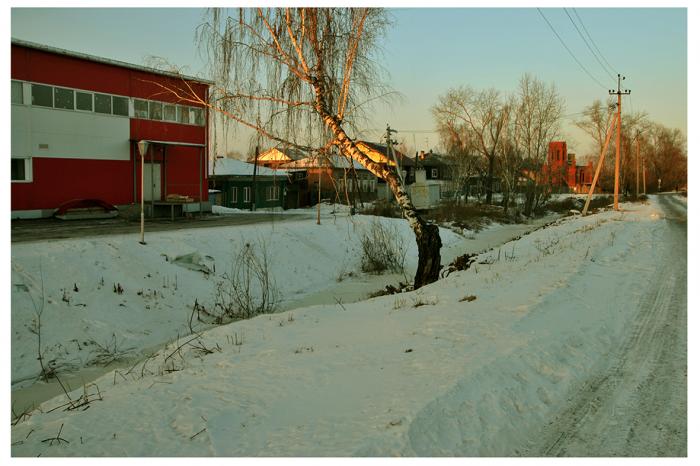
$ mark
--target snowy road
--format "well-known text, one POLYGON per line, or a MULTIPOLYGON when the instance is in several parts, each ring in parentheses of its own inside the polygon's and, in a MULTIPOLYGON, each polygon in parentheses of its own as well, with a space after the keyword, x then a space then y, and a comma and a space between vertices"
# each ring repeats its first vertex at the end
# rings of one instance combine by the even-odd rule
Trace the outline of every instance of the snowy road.
POLYGON ((667 227, 662 237, 655 237, 653 247, 664 249, 665 263, 659 264, 656 274, 649 283, 638 283, 646 290, 642 296, 637 317, 626 338, 611 355, 609 367, 590 376, 577 392, 571 395, 569 403, 545 428, 540 437, 542 441, 525 454, 539 456, 687 456, 687 231, 686 204, 671 195, 661 195, 658 200, 665 213, 667 227))

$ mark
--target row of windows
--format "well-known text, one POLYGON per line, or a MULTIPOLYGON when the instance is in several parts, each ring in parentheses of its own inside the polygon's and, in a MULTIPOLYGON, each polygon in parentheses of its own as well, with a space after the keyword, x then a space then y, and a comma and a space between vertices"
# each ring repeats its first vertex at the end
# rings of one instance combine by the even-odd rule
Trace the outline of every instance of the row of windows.
MULTIPOLYGON (((280 186, 268 186, 266 189, 266 200, 269 201, 279 200, 280 190, 280 186)), ((243 187, 243 203, 251 203, 251 187, 243 187)), ((231 200, 232 204, 238 204, 238 187, 232 187, 232 193, 231 200)))
MULTIPOLYGON (((91 112, 130 117, 129 106, 129 98, 125 97, 100 93, 96 93, 38 84, 31 84, 31 105, 44 107, 91 112)), ((137 118, 197 125, 204 126, 205 121, 203 108, 171 104, 156 101, 133 98, 133 117, 137 118)), ((11 100, 13 104, 24 104, 23 82, 17 81, 11 81, 11 100)))

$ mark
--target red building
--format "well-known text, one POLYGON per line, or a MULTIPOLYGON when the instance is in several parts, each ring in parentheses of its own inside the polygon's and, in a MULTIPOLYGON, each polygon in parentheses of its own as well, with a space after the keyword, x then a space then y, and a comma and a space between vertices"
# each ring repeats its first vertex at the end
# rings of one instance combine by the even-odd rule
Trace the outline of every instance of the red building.
POLYGON ((183 209, 200 211, 208 207, 207 172, 207 108, 201 104, 182 101, 163 89, 181 89, 205 102, 208 98, 208 81, 13 39, 11 45, 11 180, 11 208, 13 218, 30 218, 52 215, 55 209, 67 201, 79 199, 99 199, 120 207, 141 202, 141 172, 137 141, 149 141, 148 151, 144 158, 144 198, 151 212, 169 196, 179 195, 191 202, 183 209))
POLYGON ((586 165, 577 165, 575 155, 567 152, 567 146, 565 141, 553 141, 549 143, 547 162, 543 167, 543 171, 545 181, 555 187, 569 190, 573 192, 587 192, 592 182, 593 174, 593 167, 591 161, 586 165))

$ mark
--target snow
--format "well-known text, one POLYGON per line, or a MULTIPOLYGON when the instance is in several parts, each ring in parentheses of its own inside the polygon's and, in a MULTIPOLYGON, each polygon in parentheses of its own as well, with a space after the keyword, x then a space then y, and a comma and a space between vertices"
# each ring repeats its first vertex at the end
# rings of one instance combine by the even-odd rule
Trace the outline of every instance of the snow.
MULTIPOLYGON (((95 382, 104 400, 91 402, 88 410, 49 410, 65 402, 59 397, 42 404, 41 410, 12 428, 12 455, 99 456, 431 456, 516 455, 531 439, 538 426, 564 403, 570 390, 605 358, 635 314, 641 284, 650 278, 665 253, 663 212, 653 198, 646 204, 621 204, 622 212, 607 211, 586 217, 568 217, 479 256, 479 262, 417 291, 348 304, 323 304, 232 323, 203 332, 200 343, 214 351, 207 355, 187 344, 178 352, 176 341, 127 375, 127 370, 107 374, 95 382), (41 440, 55 436, 62 425, 61 437, 71 442, 51 445, 41 440)), ((183 328, 194 297, 210 300, 212 281, 163 259, 195 251, 216 258, 217 273, 228 266, 225 258, 247 236, 263 235, 275 257, 285 259, 276 280, 288 297, 328 287, 342 259, 355 257, 353 235, 368 219, 357 215, 352 221, 325 218, 321 227, 305 222, 280 222, 266 232, 259 226, 163 233, 143 247, 130 236, 12 246, 12 286, 22 282, 36 293, 39 257, 50 303, 45 312, 48 347, 69 338, 104 338, 117 329, 127 345, 144 347, 183 328), (70 287, 77 281, 82 291, 72 294, 71 305, 62 302, 59 287, 70 287), (134 294, 137 288, 158 289, 164 297, 149 299, 134 294), (118 280, 125 288, 124 296, 112 293, 111 284, 118 280), (178 288, 160 286, 165 276, 170 284, 178 274, 178 288), (105 276, 106 286, 97 290, 98 276, 105 276), (348 250, 338 249, 337 239, 342 237, 348 250)), ((26 294, 13 290, 13 379, 36 372, 32 336, 23 327, 31 313, 26 294)), ((440 231, 447 250, 460 240, 453 232, 440 231)), ((411 238, 401 219, 396 221, 402 235, 411 238)), ((415 268, 415 250, 408 251, 410 267, 415 268)))
POLYGON ((215 164, 211 164, 211 170, 210 175, 223 176, 229 176, 233 175, 238 176, 253 176, 254 170, 258 176, 273 176, 286 178, 289 171, 285 169, 273 169, 268 167, 258 166, 256 171, 254 164, 239 160, 227 158, 216 159, 215 164))

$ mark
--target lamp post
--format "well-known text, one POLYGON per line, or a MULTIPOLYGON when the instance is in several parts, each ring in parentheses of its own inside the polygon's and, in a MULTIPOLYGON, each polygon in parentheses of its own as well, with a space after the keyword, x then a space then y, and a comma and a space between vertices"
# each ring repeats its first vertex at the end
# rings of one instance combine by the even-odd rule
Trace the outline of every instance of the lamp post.
POLYGON ((146 140, 142 140, 137 143, 139 153, 141 157, 141 199, 140 226, 140 244, 145 245, 144 232, 144 162, 145 154, 147 153, 149 144, 146 140))

